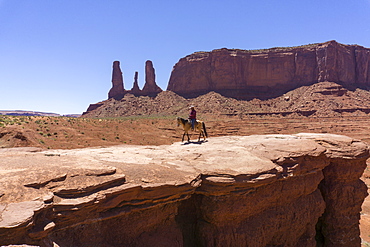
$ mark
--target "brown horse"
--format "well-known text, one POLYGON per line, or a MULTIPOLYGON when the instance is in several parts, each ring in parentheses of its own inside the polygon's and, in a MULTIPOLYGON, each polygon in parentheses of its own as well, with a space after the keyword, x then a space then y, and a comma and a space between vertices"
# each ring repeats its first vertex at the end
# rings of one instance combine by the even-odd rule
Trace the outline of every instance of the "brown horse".
MULTIPOLYGON (((184 140, 185 133, 186 134, 188 138, 188 142, 190 142, 190 138, 188 133, 192 126, 190 121, 188 119, 184 119, 179 117, 177 117, 177 122, 178 126, 182 125, 184 130, 184 133, 182 137, 182 143, 184 140)), ((193 129, 199 131, 198 143, 200 140, 202 134, 203 137, 205 141, 207 136, 208 139, 208 135, 206 129, 205 123, 202 121, 196 120, 196 122, 193 129)))

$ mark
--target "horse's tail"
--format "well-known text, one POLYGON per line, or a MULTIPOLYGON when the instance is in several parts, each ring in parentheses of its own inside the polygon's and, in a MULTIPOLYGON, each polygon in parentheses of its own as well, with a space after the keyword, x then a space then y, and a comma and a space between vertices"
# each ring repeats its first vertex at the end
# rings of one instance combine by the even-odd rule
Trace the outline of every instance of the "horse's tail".
POLYGON ((202 124, 203 130, 205 134, 205 135, 208 139, 208 135, 206 129, 205 123, 203 122, 202 124))

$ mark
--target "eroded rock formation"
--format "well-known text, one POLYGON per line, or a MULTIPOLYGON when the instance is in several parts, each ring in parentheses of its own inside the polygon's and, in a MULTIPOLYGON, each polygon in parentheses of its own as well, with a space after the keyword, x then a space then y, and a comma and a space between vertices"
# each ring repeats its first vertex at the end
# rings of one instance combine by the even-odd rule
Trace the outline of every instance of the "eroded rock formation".
POLYGON ((212 138, 201 145, 181 145, 177 143, 167 146, 118 146, 101 149, 97 148, 74 150, 53 150, 42 152, 29 152, 16 149, 0 149, 0 165, 2 174, 7 174, 0 177, 0 245, 21 244, 48 246, 55 244, 59 246, 254 246, 347 246, 360 246, 358 221, 362 203, 367 194, 367 188, 359 178, 366 166, 369 150, 365 144, 348 137, 328 134, 299 134, 295 135, 277 135, 212 138))
MULTIPOLYGON (((125 90, 124 87, 123 78, 121 70, 119 61, 114 61, 113 65, 112 78, 112 87, 108 94, 108 99, 112 98, 117 100, 121 100, 125 94, 130 93, 134 94, 136 96, 147 96, 154 97, 163 90, 156 84, 155 79, 155 72, 152 61, 148 60, 145 65, 145 83, 143 88, 141 91, 138 85, 138 72, 135 72, 134 82, 131 90, 125 90)), ((94 105, 89 107, 95 107, 94 105)), ((86 111, 89 112, 89 109, 86 111)))
POLYGON ((136 71, 135 73, 133 85, 132 90, 131 88, 130 93, 135 94, 133 95, 138 96, 142 95, 142 93, 138 85, 138 72, 136 71))
POLYGON ((275 97, 300 86, 309 85, 318 82, 328 81, 359 86, 370 86, 370 49, 355 45, 344 45, 332 40, 326 43, 307 45, 298 47, 276 48, 261 50, 218 49, 211 52, 197 52, 183 58, 174 66, 167 89, 185 97, 194 97, 212 91, 218 92, 226 96, 242 99, 264 98, 275 97))
POLYGON ((157 86, 155 79, 155 72, 152 61, 148 60, 147 59, 145 66, 145 84, 142 90, 142 95, 154 97, 155 96, 159 93, 163 91, 162 90, 161 88, 157 86))
POLYGON ((124 96, 125 92, 124 86, 122 73, 120 67, 120 63, 119 61, 115 61, 113 62, 112 79, 112 87, 109 92, 108 95, 108 99, 113 98, 117 100, 119 100, 124 96))

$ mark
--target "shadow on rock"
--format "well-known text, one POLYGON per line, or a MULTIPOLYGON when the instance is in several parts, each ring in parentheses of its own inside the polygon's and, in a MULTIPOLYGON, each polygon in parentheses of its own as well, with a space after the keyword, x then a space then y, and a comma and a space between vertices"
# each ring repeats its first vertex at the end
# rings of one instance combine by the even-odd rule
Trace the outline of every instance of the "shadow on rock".
POLYGON ((208 140, 204 140, 200 141, 191 141, 184 143, 181 144, 183 145, 196 144, 200 145, 204 143, 208 142, 208 140))

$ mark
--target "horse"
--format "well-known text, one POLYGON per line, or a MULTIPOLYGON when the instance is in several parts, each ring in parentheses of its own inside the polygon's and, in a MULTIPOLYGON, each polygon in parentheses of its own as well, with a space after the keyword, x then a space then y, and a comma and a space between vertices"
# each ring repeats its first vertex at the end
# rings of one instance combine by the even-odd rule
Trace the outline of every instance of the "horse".
MULTIPOLYGON (((188 133, 192 126, 191 121, 187 120, 189 119, 185 119, 178 117, 177 118, 177 124, 179 128, 180 124, 183 126, 184 132, 183 136, 182 137, 182 143, 184 140, 185 134, 186 134, 188 138, 188 142, 190 142, 190 138, 188 133)), ((196 120, 195 124, 194 125, 194 130, 200 131, 199 132, 198 142, 199 142, 201 137, 202 135, 205 141, 207 137, 208 139, 208 135, 206 129, 205 123, 202 121, 196 120)))

